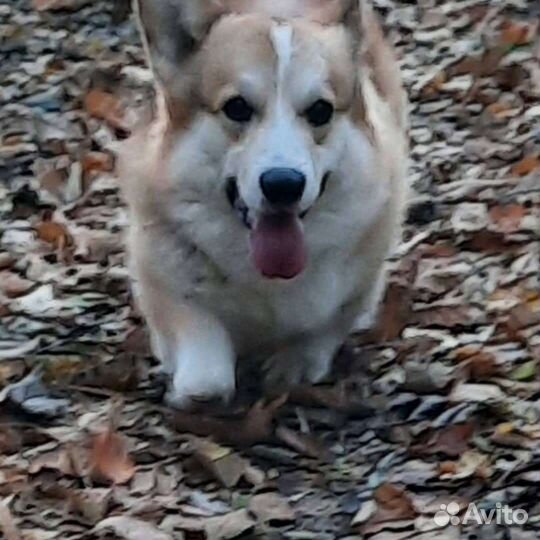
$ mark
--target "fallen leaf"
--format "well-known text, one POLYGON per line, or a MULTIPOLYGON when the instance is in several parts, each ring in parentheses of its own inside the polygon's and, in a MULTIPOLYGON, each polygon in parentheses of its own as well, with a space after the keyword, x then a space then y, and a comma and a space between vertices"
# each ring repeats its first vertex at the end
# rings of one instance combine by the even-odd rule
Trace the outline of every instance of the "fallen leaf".
POLYGON ((55 418, 66 413, 69 402, 65 399, 53 397, 43 383, 41 379, 41 373, 37 371, 31 373, 19 382, 9 385, 0 391, 0 403, 8 403, 11 407, 19 410, 27 414, 55 418))
POLYGON ((0 455, 2 454, 6 455, 15 453, 21 450, 23 443, 23 439, 19 432, 7 426, 8 427, 2 427, 2 431, 0 431, 0 455))
POLYGON ((97 172, 111 172, 114 168, 114 158, 111 154, 104 152, 98 152, 94 151, 88 153, 82 158, 81 163, 85 174, 91 174, 97 172))
POLYGON ((0 271, 6 270, 10 268, 15 264, 16 260, 15 258, 8 253, 2 252, 4 253, 0 253, 0 271))
POLYGON ((533 380, 536 378, 537 370, 537 360, 532 360, 522 364, 511 372, 510 377, 512 380, 524 382, 533 380))
POLYGON ((71 244, 71 237, 65 225, 51 221, 46 221, 37 225, 36 232, 39 239, 49 244, 59 250, 63 250, 71 244))
POLYGON ((295 513, 289 504, 281 497, 276 493, 264 493, 253 496, 250 500, 249 505, 250 512, 255 515, 259 523, 271 524, 276 525, 294 521, 295 519, 295 513))
POLYGON ((479 381, 479 382, 487 380, 500 374, 500 368, 498 365, 494 356, 488 353, 478 353, 467 360, 467 367, 470 379, 474 381, 479 381))
POLYGON ((490 438, 494 443, 505 447, 519 449, 531 449, 536 446, 536 442, 521 432, 512 423, 508 422, 503 424, 499 424, 490 438))
POLYGON ((488 456, 480 453, 474 450, 467 450, 462 454, 457 462, 447 462, 443 467, 443 463, 439 467, 441 478, 455 480, 469 478, 474 476, 485 479, 489 478, 492 474, 488 456))
POLYGON ((532 42, 537 33, 539 25, 537 21, 532 24, 523 23, 510 20, 508 20, 503 23, 500 39, 501 43, 507 46, 521 46, 526 45, 532 42))
POLYGON ((39 346, 40 342, 39 336, 29 341, 19 344, 13 344, 13 346, 8 348, 0 348, 0 360, 9 360, 19 358, 34 351, 39 346))
POLYGON ((493 75, 500 65, 501 61, 509 51, 509 46, 502 44, 486 50, 479 56, 474 56, 466 57, 447 69, 449 78, 462 75, 467 75, 472 74, 476 79, 488 76, 493 75))
POLYGON ((39 178, 40 184, 43 189, 56 198, 60 200, 64 200, 64 192, 66 184, 68 180, 69 174, 66 169, 53 169, 43 172, 39 178))
POLYGON ((125 118, 125 111, 117 97, 110 93, 99 89, 93 89, 84 97, 84 107, 89 114, 94 117, 105 121, 114 128, 123 130, 127 130, 125 118))
POLYGON ((76 512, 82 516, 90 523, 94 525, 103 520, 106 515, 111 502, 112 490, 103 488, 89 488, 84 490, 68 491, 69 499, 69 505, 70 511, 76 512))
POLYGON ((496 119, 502 119, 506 118, 507 113, 513 109, 507 104, 500 102, 492 103, 486 107, 486 111, 496 119))
POLYGON ((511 170, 511 174, 515 176, 526 176, 530 174, 540 168, 540 157, 536 154, 530 154, 514 165, 511 170))
POLYGON ((352 385, 341 382, 332 386, 298 386, 291 390, 290 398, 290 402, 296 404, 307 407, 319 407, 332 409, 359 418, 370 417, 373 413, 373 407, 362 398, 357 389, 352 385))
POLYGON ((92 476, 100 481, 107 481, 116 484, 125 484, 134 476, 136 468, 133 461, 129 455, 126 441, 123 436, 109 429, 104 432, 94 436, 90 455, 91 471, 92 476))
POLYGON ((449 399, 454 402, 477 403, 484 403, 486 404, 502 402, 506 397, 503 391, 497 386, 493 384, 482 384, 460 383, 455 386, 449 396, 449 399))
POLYGON ((259 401, 249 410, 245 416, 237 418, 218 418, 206 415, 188 413, 181 411, 175 411, 172 416, 172 425, 179 431, 192 433, 201 436, 211 436, 223 443, 242 446, 247 446, 271 440, 274 435, 274 419, 277 412, 287 401, 288 396, 284 395, 267 404, 263 401, 259 401))
POLYGON ((410 322, 412 311, 412 289, 395 283, 391 283, 388 288, 382 305, 377 324, 373 332, 375 341, 392 341, 400 337, 402 332, 410 322))
POLYGON ((38 11, 52 11, 68 9, 70 10, 74 10, 79 8, 86 3, 88 3, 92 0, 33 0, 32 4, 34 8, 38 11))
POLYGON ((4 502, 0 500, 0 529, 3 533, 5 540, 24 540, 21 533, 15 522, 15 520, 8 506, 4 502))
POLYGON ((361 504, 360 508, 357 513, 352 520, 351 525, 360 525, 366 522, 376 514, 377 510, 377 503, 373 500, 367 500, 361 504))
POLYGON ((71 455, 68 448, 61 448, 41 455, 32 461, 28 469, 30 474, 35 475, 43 471, 43 470, 56 471, 65 476, 77 476, 73 466, 71 455))
POLYGON ((370 528, 383 523, 411 519, 415 518, 417 513, 410 497, 402 487, 387 483, 378 487, 374 493, 374 499, 377 506, 377 510, 367 523, 364 532, 368 533, 370 528))
POLYGON ((254 527, 255 523, 246 510, 242 509, 228 514, 207 519, 205 525, 205 529, 208 540, 231 540, 240 536, 248 532, 254 527))
POLYGON ((96 531, 107 529, 113 530, 114 534, 125 540, 173 540, 172 536, 162 531, 155 525, 137 518, 126 516, 115 516, 106 519, 98 523, 95 528, 96 531))
POLYGON ((497 230, 504 233, 514 233, 520 230, 523 219, 528 215, 528 211, 524 206, 516 204, 510 205, 498 205, 491 208, 489 212, 490 219, 496 226, 497 230))
POLYGON ((462 248, 467 251, 475 251, 491 254, 507 251, 511 245, 507 241, 505 235, 499 232, 491 231, 483 229, 485 230, 478 231, 474 233, 462 244, 462 248))
POLYGON ((276 429, 276 434, 277 438, 302 455, 323 461, 329 461, 331 458, 331 453, 322 442, 314 436, 297 432, 283 426, 281 426, 276 429))
POLYGON ((423 455, 443 454, 446 456, 454 458, 458 457, 470 448, 470 443, 475 431, 475 426, 471 423, 451 426, 443 429, 431 435, 428 440, 411 448, 411 451, 416 454, 423 455))
POLYGON ((25 294, 35 285, 34 282, 28 280, 10 271, 0 271, 0 292, 4 294, 8 298, 17 298, 25 294))
POLYGON ((231 488, 236 486, 244 475, 249 463, 231 450, 220 446, 210 441, 201 441, 196 442, 196 449, 194 456, 205 469, 226 488, 231 488))

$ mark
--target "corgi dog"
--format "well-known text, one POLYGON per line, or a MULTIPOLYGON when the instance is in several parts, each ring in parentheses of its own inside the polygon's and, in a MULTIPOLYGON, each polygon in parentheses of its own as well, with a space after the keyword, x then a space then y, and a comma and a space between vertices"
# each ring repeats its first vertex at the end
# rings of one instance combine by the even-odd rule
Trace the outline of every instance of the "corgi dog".
POLYGON ((122 180, 131 215, 129 249, 135 295, 150 329, 153 352, 161 361, 170 381, 166 399, 172 407, 190 409, 205 401, 228 400, 235 394, 237 364, 247 360, 260 362, 261 379, 268 391, 279 392, 298 384, 318 383, 328 375, 333 357, 359 318, 365 324, 374 316, 385 286, 385 260, 399 239, 407 192, 407 102, 396 59, 367 0, 134 0, 147 57, 155 77, 156 102, 154 119, 143 131, 133 136, 121 160, 122 180))

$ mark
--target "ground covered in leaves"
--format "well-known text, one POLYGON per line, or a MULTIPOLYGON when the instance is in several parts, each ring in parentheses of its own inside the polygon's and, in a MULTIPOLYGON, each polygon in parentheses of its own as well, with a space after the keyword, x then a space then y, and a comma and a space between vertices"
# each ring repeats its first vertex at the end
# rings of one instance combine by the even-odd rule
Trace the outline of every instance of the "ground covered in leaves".
POLYGON ((540 46, 538 42, 539 2, 521 0, 377 1, 392 40, 397 44, 411 101, 411 177, 416 190, 378 327, 368 334, 354 337, 338 359, 336 381, 315 389, 301 389, 273 402, 242 403, 226 417, 174 414, 161 405, 162 384, 129 293, 121 238, 127 220, 115 176, 115 152, 153 95, 136 33, 124 1, 46 0, 0 1, 0 530, 6 540, 103 539, 149 540, 259 538, 301 540, 361 539, 481 539, 532 540, 540 536, 540 186, 540 46), (471 502, 487 513, 505 505, 528 512, 527 524, 462 522, 471 502), (449 503, 454 524, 432 518, 449 503))

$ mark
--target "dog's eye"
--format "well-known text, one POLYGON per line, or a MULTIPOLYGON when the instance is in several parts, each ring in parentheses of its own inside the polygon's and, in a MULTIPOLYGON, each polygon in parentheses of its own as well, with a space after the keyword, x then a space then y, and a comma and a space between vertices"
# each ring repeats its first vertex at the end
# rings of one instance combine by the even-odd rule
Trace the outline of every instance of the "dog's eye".
POLYGON ((236 96, 226 102, 222 109, 225 115, 232 121, 240 123, 246 123, 250 121, 254 113, 253 107, 241 96, 236 96))
POLYGON ((334 112, 334 108, 332 104, 325 100, 321 99, 318 100, 305 111, 305 115, 308 121, 312 126, 316 127, 320 127, 329 123, 333 116, 334 112))

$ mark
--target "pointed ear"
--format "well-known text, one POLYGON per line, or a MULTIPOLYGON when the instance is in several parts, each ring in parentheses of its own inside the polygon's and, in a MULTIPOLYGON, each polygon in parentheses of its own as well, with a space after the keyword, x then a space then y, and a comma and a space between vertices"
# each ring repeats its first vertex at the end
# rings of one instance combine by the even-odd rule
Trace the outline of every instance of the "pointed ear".
POLYGON ((353 36, 355 49, 355 58, 359 71, 359 78, 369 78, 378 94, 387 102, 400 126, 405 125, 406 103, 406 97, 403 86, 399 67, 394 50, 385 37, 378 17, 367 0, 342 0, 348 3, 348 7, 344 12, 344 23, 353 36))
POLYGON ((142 35, 145 48, 152 68, 159 81, 163 84, 170 82, 180 66, 186 62, 197 50, 212 24, 223 12, 220 1, 212 0, 134 0, 134 5, 142 35))

